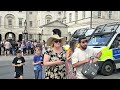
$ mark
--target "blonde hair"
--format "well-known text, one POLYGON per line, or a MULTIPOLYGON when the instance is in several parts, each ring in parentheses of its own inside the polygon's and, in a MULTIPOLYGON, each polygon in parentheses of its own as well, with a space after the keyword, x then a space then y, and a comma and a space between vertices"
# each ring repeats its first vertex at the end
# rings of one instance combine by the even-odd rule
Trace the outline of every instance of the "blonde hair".
POLYGON ((50 46, 50 47, 54 47, 54 43, 52 39, 52 42, 50 46))

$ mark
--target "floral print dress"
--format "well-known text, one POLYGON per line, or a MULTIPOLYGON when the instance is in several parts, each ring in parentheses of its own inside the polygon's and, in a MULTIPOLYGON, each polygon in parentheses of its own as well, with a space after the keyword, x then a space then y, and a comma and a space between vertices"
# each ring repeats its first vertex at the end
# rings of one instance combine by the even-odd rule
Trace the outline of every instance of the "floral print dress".
MULTIPOLYGON (((61 64, 63 65, 59 65, 47 66, 45 70, 45 79, 66 79, 66 69, 65 64, 61 64)), ((62 60, 66 61, 65 54, 65 50, 64 50, 59 54, 55 53, 53 50, 49 48, 45 53, 46 54, 50 56, 50 61, 62 60)))

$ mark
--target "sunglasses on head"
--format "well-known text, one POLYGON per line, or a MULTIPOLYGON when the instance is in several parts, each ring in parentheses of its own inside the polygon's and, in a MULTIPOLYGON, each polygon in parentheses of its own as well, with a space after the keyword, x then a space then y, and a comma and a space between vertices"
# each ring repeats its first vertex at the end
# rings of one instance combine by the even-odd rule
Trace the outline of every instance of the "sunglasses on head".
POLYGON ((86 41, 81 41, 81 43, 88 43, 88 40, 84 40, 86 41))
POLYGON ((54 40, 55 43, 59 43, 57 42, 61 43, 61 40, 54 40))

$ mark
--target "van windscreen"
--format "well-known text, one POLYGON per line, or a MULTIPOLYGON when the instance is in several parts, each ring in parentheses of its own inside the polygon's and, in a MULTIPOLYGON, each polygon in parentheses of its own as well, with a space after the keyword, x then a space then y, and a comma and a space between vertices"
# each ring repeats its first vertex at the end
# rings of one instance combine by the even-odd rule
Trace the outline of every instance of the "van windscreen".
POLYGON ((113 34, 109 34, 111 33, 108 34, 96 35, 90 39, 89 43, 88 41, 88 46, 106 46, 110 40, 113 34))

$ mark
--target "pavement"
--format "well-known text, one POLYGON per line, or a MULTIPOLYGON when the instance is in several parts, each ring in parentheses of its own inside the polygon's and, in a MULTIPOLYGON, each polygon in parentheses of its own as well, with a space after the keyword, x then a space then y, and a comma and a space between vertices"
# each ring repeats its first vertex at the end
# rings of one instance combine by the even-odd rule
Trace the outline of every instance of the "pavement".
MULTIPOLYGON (((0 79, 14 79, 14 67, 12 67, 12 62, 15 56, 0 56, 0 79)), ((32 62, 33 55, 28 55, 30 56, 24 56, 24 57, 26 61, 24 67, 24 79, 34 79, 34 72, 32 62)), ((44 77, 44 66, 43 68, 43 79, 44 77)))
MULTIPOLYGON (((14 79, 14 75, 13 77, 14 73, 14 68, 12 66, 12 62, 15 56, 0 56, 0 79, 14 79)), ((24 56, 24 57, 26 61, 24 68, 24 79, 34 79, 34 72, 32 62, 33 55, 28 55, 30 56, 24 56)), ((99 74, 94 78, 97 79, 120 79, 120 69, 119 69, 111 75, 109 76, 104 76, 99 74)), ((43 79, 44 77, 44 66, 43 68, 43 79)), ((119 68, 120 66, 120 65, 118 66, 119 68)))

